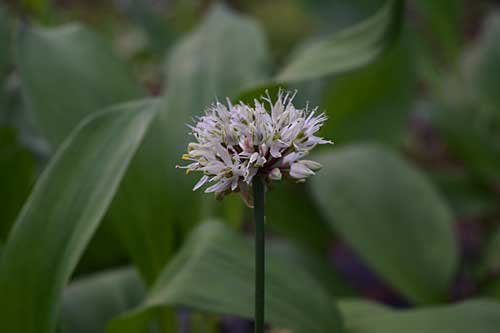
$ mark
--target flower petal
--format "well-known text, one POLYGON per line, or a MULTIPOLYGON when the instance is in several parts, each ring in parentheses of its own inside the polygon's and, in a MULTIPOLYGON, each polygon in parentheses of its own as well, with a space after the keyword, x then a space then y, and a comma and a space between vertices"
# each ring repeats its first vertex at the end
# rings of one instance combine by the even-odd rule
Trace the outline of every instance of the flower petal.
POLYGON ((196 184, 193 188, 192 190, 195 191, 205 184, 208 181, 209 177, 210 176, 205 175, 201 177, 201 178, 196 184))

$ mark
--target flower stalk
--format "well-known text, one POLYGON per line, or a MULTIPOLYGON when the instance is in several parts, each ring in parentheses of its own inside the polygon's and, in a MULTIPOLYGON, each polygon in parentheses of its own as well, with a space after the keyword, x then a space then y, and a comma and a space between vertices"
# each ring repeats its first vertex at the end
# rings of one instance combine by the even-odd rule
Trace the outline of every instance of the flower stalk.
POLYGON ((260 175, 256 175, 253 180, 254 209, 255 231, 255 314, 255 333, 264 333, 264 327, 265 295, 265 179, 260 175))

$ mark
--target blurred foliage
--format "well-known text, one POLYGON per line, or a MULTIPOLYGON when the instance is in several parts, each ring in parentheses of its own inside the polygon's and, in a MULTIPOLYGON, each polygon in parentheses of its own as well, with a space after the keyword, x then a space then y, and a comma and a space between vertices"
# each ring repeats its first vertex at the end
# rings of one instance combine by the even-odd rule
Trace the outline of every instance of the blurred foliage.
POLYGON ((138 98, 145 96, 144 89, 134 81, 126 66, 114 58, 108 45, 98 38, 94 33, 79 25, 68 25, 48 30, 34 29, 27 27, 22 27, 17 39, 18 45, 18 62, 27 106, 33 111, 37 125, 41 130, 44 137, 48 139, 52 146, 56 147, 86 115, 98 109, 117 103, 138 98))
POLYGON ((0 106, 0 123, 4 123, 5 111, 7 101, 6 80, 8 73, 9 69, 9 65, 11 61, 11 54, 10 50, 11 46, 10 33, 9 21, 6 10, 0 5, 0 48, 3 52, 0 52, 0 106))
MULTIPOLYGON (((219 222, 208 222, 199 226, 193 233, 183 248, 157 280, 145 302, 138 309, 111 323, 110 332, 141 332, 147 324, 148 311, 155 307, 176 304, 181 304, 212 312, 248 316, 253 313, 253 304, 251 300, 253 295, 253 250, 250 244, 219 222), (219 279, 221 271, 232 277, 227 280, 219 279)), ((266 299, 267 305, 267 320, 273 324, 286 327, 298 332, 313 332, 338 331, 340 327, 339 313, 331 296, 318 281, 289 262, 269 256, 266 273, 267 289, 266 299), (304 307, 311 311, 303 312, 304 307), (293 279, 288 278, 293 275, 293 279)))
POLYGON ((341 233, 368 264, 388 282, 413 302, 423 304, 444 301, 457 264, 457 245, 454 238, 451 212, 428 181, 419 173, 390 152, 377 146, 354 145, 342 148, 330 153, 325 153, 318 160, 325 166, 323 172, 313 179, 312 185, 316 200, 321 206, 333 228, 341 233))
POLYGON ((18 332, 53 332, 56 326, 56 312, 60 294, 77 264, 81 255, 108 207, 123 175, 148 126, 158 109, 158 103, 147 100, 118 106, 110 110, 95 115, 83 123, 68 137, 44 171, 18 217, 3 251, 0 266, 0 288, 2 295, 0 302, 2 327, 7 331, 18 332), (33 299, 28 306, 25 302, 26 297, 33 299), (11 279, 12 274, 19 278, 11 279))
POLYGON ((400 144, 404 141, 408 126, 408 116, 411 111, 416 86, 415 67, 412 55, 414 46, 409 42, 409 36, 405 34, 400 43, 370 66, 336 78, 325 91, 322 106, 332 121, 328 122, 323 130, 323 133, 335 133, 335 144, 341 144, 356 141, 374 140, 391 144, 400 144))
POLYGON ((17 215, 28 195, 34 178, 34 159, 30 151, 19 145, 13 130, 6 128, 0 128, 0 170, 3 170, 0 174, 0 200, 2 203, 2 208, 0 212, 0 239, 4 240, 7 238, 7 234, 17 215))
POLYGON ((7 0, 0 4, 0 266, 0 332, 89 332, 162 332, 220 332, 227 314, 251 318, 253 311, 253 246, 240 234, 252 232, 251 213, 234 194, 220 202, 191 190, 195 180, 175 169, 189 139, 185 125, 217 99, 249 102, 267 92, 273 97, 280 87, 298 90, 296 104, 318 105, 330 118, 320 134, 336 142, 317 154, 325 168, 307 185, 273 184, 268 195, 268 320, 272 332, 455 332, 496 333, 500 324, 500 96, 500 15, 493 0, 404 1, 398 0, 273 1, 149 0, 7 0), (405 311, 376 303, 391 297, 356 289, 346 281, 367 281, 374 274, 405 311), (345 245, 355 251, 343 260, 351 265, 347 271, 339 269, 336 247, 345 245), (188 307, 187 322, 175 310, 188 307), (476 300, 480 296, 498 300, 476 300), (202 222, 215 218, 222 222, 202 222))
POLYGON ((71 284, 71 286, 65 290, 61 308, 61 333, 84 333, 88 332, 101 333, 105 333, 104 327, 108 321, 122 312, 130 309, 140 303, 145 293, 145 287, 141 281, 139 275, 132 268, 122 268, 118 269, 97 273, 78 280, 71 284))

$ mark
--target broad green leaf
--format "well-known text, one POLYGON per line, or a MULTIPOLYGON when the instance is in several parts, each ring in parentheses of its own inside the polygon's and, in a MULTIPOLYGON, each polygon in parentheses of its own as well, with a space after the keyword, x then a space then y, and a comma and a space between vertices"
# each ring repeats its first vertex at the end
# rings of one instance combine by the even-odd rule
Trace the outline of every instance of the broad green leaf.
POLYGON ((61 306, 60 323, 61 333, 105 333, 105 326, 108 321, 119 314, 128 310, 138 305, 145 295, 146 291, 143 283, 136 272, 130 268, 123 268, 97 273, 73 282, 65 290, 61 306))
POLYGON ((17 39, 17 59, 19 67, 25 101, 33 112, 37 128, 55 148, 85 116, 96 110, 121 102, 144 97, 146 92, 133 78, 127 66, 116 58, 107 44, 92 32, 78 24, 72 24, 50 29, 31 27, 22 27, 17 39))
POLYGON ((412 95, 415 90, 416 80, 412 52, 413 48, 409 38, 404 38, 386 53, 378 58, 374 63, 335 79, 325 92, 324 102, 320 106, 325 110, 330 119, 325 125, 323 132, 324 136, 331 138, 339 144, 363 140, 375 140, 392 143, 401 143, 407 131, 408 116, 411 110, 412 95))
POLYGON ((21 147, 17 141, 15 133, 12 129, 0 128, 0 200, 1 204, 0 215, 0 239, 5 241, 10 228, 29 193, 34 179, 35 163, 34 158, 30 152, 25 148, 21 147))
POLYGON ((163 118, 166 112, 164 108, 153 121, 142 143, 132 161, 119 188, 106 217, 113 225, 115 231, 148 285, 153 282, 171 255, 177 245, 175 241, 178 235, 171 217, 173 208, 168 198, 169 189, 173 190, 176 184, 168 183, 167 174, 177 172, 172 166, 170 170, 165 162, 166 149, 165 134, 170 129, 164 125, 163 118))
POLYGON ((370 17, 353 26, 339 32, 328 38, 303 46, 295 52, 288 64, 280 71, 277 78, 278 82, 290 82, 316 78, 322 76, 341 73, 364 66, 374 60, 390 46, 399 32, 403 14, 404 0, 387 0, 383 6, 374 14, 370 17))
POLYGON ((467 333, 471 332, 484 333, 496 333, 500 324, 500 302, 485 299, 483 300, 471 300, 457 304, 414 309, 410 310, 392 310, 383 306, 361 301, 340 302, 339 306, 345 320, 347 333, 385 333, 389 332, 408 333, 467 333))
MULTIPOLYGON (((83 117, 101 108, 116 102, 128 100, 145 95, 144 89, 134 80, 125 64, 115 57, 107 44, 92 32, 78 25, 68 25, 57 28, 49 29, 23 29, 19 38, 20 67, 25 97, 32 107, 39 127, 48 137, 53 144, 57 144, 62 137, 83 117)), ((174 245, 172 239, 176 234, 170 230, 172 225, 167 223, 170 207, 166 205, 168 184, 165 174, 169 172, 165 163, 165 132, 169 130, 162 120, 163 114, 155 118, 128 170, 103 224, 85 256, 80 271, 98 268, 111 264, 123 257, 122 242, 136 263, 140 263, 141 272, 148 282, 152 282, 170 254, 174 245), (103 244, 108 248, 106 257, 98 252, 103 244)))
POLYGON ((313 192, 318 203, 333 229, 341 234, 361 257, 385 280, 414 303, 429 303, 442 301, 446 299, 448 288, 456 268, 458 256, 451 212, 429 181, 419 172, 390 151, 377 145, 350 145, 321 155, 318 160, 324 167, 312 180, 311 184, 313 192))
MULTIPOLYGON (((209 312, 236 315, 249 318, 253 317, 254 271, 253 248, 250 243, 221 223, 209 222, 197 227, 182 249, 163 272, 150 291, 149 295, 139 308, 111 322, 109 331, 122 333, 139 332, 147 325, 149 312, 158 307, 177 305, 182 305, 209 312)), ((297 333, 332 332, 341 332, 342 324, 334 300, 330 294, 316 279, 300 266, 268 255, 267 259, 266 294, 266 318, 273 326, 287 328, 297 333)))
MULTIPOLYGON (((328 290, 333 297, 340 298, 351 297, 355 295, 354 291, 347 281, 342 278, 325 256, 321 256, 301 246, 296 245, 291 242, 282 240, 267 241, 267 251, 268 255, 284 261, 288 261, 292 264, 298 267, 302 267, 305 271, 309 272, 317 281, 321 283, 324 288, 328 290)), ((266 208, 268 212, 270 211, 266 208)), ((269 220, 266 216, 268 222, 269 220)))
POLYGON ((5 245, 0 263, 0 331, 4 332, 43 333, 51 333, 55 330, 58 305, 63 289, 90 239, 109 205, 122 177, 150 122, 161 105, 158 100, 145 100, 116 106, 106 111, 86 118, 61 145, 40 177, 33 191, 21 211, 5 245))
POLYGON ((284 182, 273 184, 272 190, 266 198, 266 219, 268 228, 311 249, 317 253, 326 253, 330 243, 332 236, 327 225, 321 215, 317 210, 306 186, 299 184, 288 184, 284 182))

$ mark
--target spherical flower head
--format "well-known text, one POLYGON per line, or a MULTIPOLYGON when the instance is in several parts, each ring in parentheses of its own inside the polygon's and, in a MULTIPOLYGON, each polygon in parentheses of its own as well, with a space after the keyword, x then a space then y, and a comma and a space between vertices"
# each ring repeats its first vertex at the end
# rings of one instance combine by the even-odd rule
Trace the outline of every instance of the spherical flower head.
POLYGON ((186 173, 201 172, 203 175, 192 190, 196 190, 207 184, 206 193, 214 192, 219 199, 231 192, 239 192, 247 205, 252 206, 252 180, 257 174, 265 177, 267 183, 284 179, 302 183, 322 167, 319 163, 303 159, 317 145, 333 143, 315 135, 327 119, 324 113, 318 113, 316 108, 309 110, 307 106, 303 109, 296 108, 292 103, 296 93, 280 91, 274 103, 268 95, 255 100, 253 107, 242 102, 234 106, 228 98, 227 105, 218 102, 207 109, 205 115, 198 118, 195 126, 189 126, 195 142, 189 143, 187 153, 181 158, 192 162, 185 166, 177 167, 186 169, 186 173))

